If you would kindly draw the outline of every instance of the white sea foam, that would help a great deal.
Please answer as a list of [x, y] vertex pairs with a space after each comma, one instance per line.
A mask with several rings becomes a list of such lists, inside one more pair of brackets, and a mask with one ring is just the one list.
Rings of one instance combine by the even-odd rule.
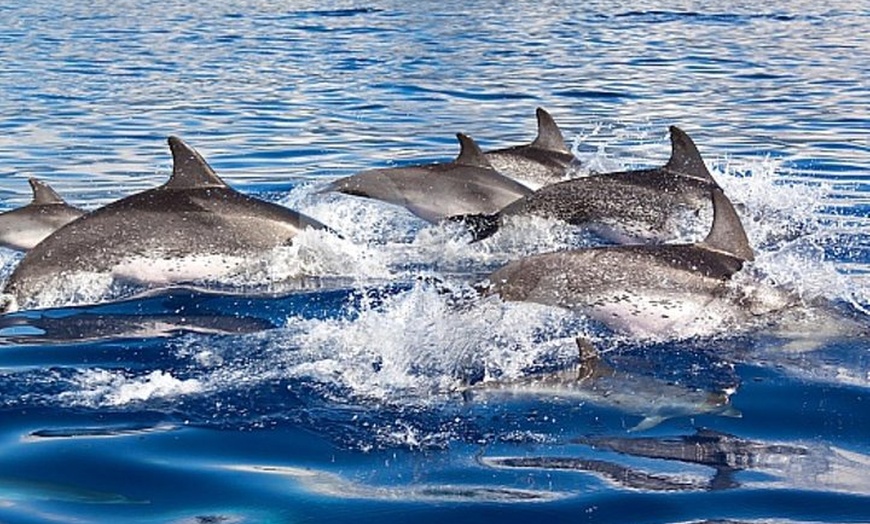
[[779, 163], [769, 158], [755, 161], [730, 161], [725, 163], [723, 174], [715, 175], [730, 197], [740, 208], [739, 212], [748, 236], [756, 251], [756, 261], [751, 265], [753, 270], [778, 288], [787, 289], [808, 300], [819, 298], [849, 302], [859, 307], [866, 306], [868, 298], [866, 286], [861, 284], [860, 274], [852, 275], [840, 269], [841, 264], [826, 255], [826, 248], [833, 242], [855, 242], [868, 233], [855, 224], [843, 224], [834, 234], [820, 217], [821, 210], [827, 203], [832, 188], [829, 184], [801, 180], [784, 172]]
[[88, 369], [81, 372], [71, 380], [79, 387], [60, 394], [60, 400], [72, 405], [80, 405], [89, 407], [110, 406], [122, 406], [132, 403], [174, 398], [183, 395], [197, 394], [204, 391], [203, 383], [196, 379], [180, 379], [167, 372], [156, 370], [140, 377], [124, 371], [97, 369]]
[[327, 381], [338, 381], [359, 396], [382, 399], [436, 392], [450, 392], [463, 384], [469, 373], [479, 373], [483, 378], [519, 376], [524, 369], [542, 360], [560, 359], [570, 361], [577, 353], [570, 334], [584, 331], [583, 325], [571, 314], [556, 308], [526, 304], [506, 304], [496, 299], [485, 300], [468, 308], [456, 308], [433, 288], [418, 286], [406, 292], [398, 294], [377, 307], [364, 307], [354, 319], [318, 320], [292, 319], [288, 322], [288, 340], [299, 349], [291, 355], [295, 363], [292, 373]]

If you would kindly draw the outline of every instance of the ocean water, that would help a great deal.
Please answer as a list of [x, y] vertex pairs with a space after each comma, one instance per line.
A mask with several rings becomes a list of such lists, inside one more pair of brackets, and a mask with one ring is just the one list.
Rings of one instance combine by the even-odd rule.
[[[27, 310], [0, 317], [0, 522], [481, 522], [681, 523], [686, 522], [870, 522], [870, 104], [870, 5], [863, 1], [795, 2], [396, 2], [136, 1], [53, 2], [34, 0], [0, 4], [0, 206], [9, 210], [30, 200], [27, 176], [47, 180], [71, 203], [90, 209], [164, 182], [172, 167], [165, 137], [176, 134], [198, 149], [225, 180], [240, 191], [306, 212], [341, 233], [309, 233], [209, 290], [187, 287], [126, 296], [97, 279], [76, 280]], [[487, 272], [518, 256], [572, 246], [579, 240], [572, 229], [538, 220], [517, 224], [488, 241], [472, 245], [451, 226], [431, 226], [394, 206], [320, 192], [326, 182], [367, 168], [448, 160], [458, 152], [455, 132], [469, 133], [487, 150], [531, 141], [536, 106], [550, 110], [581, 163], [574, 174], [659, 166], [669, 156], [668, 125], [678, 125], [692, 136], [716, 178], [738, 206], [758, 256], [744, 276], [798, 294], [808, 306], [789, 333], [730, 326], [711, 335], [642, 340], [621, 337], [565, 310], [473, 298], [469, 287]], [[568, 373], [578, 364], [576, 335], [594, 340], [608, 371], [554, 391], [532, 377]], [[846, 334], [833, 328], [819, 306], [855, 328]], [[0, 251], [3, 279], [22, 255]]]

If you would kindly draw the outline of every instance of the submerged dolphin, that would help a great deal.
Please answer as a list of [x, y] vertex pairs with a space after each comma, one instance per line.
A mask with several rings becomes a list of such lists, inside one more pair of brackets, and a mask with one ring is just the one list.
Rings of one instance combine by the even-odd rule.
[[528, 144], [484, 152], [485, 156], [497, 171], [531, 188], [535, 189], [564, 180], [565, 175], [576, 158], [566, 146], [561, 130], [548, 112], [539, 107], [536, 112], [538, 130], [536, 138]]
[[325, 189], [352, 195], [376, 199], [404, 207], [416, 216], [433, 223], [452, 216], [481, 213], [493, 213], [519, 198], [531, 194], [532, 190], [495, 170], [474, 141], [464, 134], [457, 134], [461, 149], [457, 158], [453, 162], [368, 170], [333, 182]]
[[173, 172], [168, 182], [159, 187], [132, 195], [98, 209], [64, 226], [27, 253], [10, 276], [3, 292], [15, 299], [6, 309], [29, 305], [32, 298], [52, 290], [76, 273], [109, 274], [112, 278], [124, 276], [147, 283], [169, 284], [220, 275], [227, 257], [244, 257], [287, 244], [301, 231], [307, 228], [322, 229], [323, 224], [298, 212], [242, 194], [226, 185], [198, 153], [176, 136], [167, 139], [174, 159]]
[[496, 213], [453, 218], [467, 224], [476, 240], [481, 240], [495, 233], [508, 217], [531, 215], [560, 220], [575, 225], [584, 225], [613, 240], [623, 243], [639, 240], [659, 242], [673, 240], [679, 235], [679, 228], [686, 218], [708, 207], [712, 191], [719, 187], [707, 169], [694, 143], [688, 135], [675, 126], [670, 126], [672, 152], [669, 161], [661, 168], [627, 171], [576, 178], [547, 186], [510, 204]]
[[711, 391], [684, 386], [649, 375], [615, 369], [606, 363], [588, 342], [577, 339], [580, 356], [579, 364], [566, 370], [533, 375], [514, 380], [483, 382], [470, 387], [466, 393], [491, 395], [501, 393], [526, 396], [531, 395], [581, 401], [592, 405], [612, 408], [628, 414], [641, 416], [642, 420], [629, 431], [641, 431], [654, 427], [667, 419], [705, 414], [740, 417], [741, 413], [730, 405], [730, 397], [737, 388], [737, 384]]
[[488, 291], [496, 293], [504, 300], [533, 302], [570, 308], [601, 322], [615, 330], [642, 337], [651, 337], [714, 329], [730, 316], [742, 315], [746, 308], [727, 288], [728, 280], [748, 261], [753, 260], [754, 256], [739, 218], [730, 202], [719, 188], [713, 190], [714, 221], [706, 240], [693, 244], [668, 245], [607, 246], [533, 255], [507, 264], [490, 275]]
[[59, 228], [84, 214], [85, 211], [69, 205], [47, 184], [31, 177], [29, 181], [33, 194], [32, 201], [23, 207], [0, 213], [0, 246], [22, 251], [29, 250]]

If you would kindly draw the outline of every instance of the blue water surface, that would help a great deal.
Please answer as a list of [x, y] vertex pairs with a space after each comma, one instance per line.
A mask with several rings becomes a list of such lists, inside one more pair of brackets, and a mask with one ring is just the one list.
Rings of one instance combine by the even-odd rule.
[[[0, 316], [0, 522], [483, 522], [870, 522], [870, 314], [870, 50], [868, 5], [862, 1], [794, 2], [410, 2], [125, 1], [62, 2], [33, 0], [0, 4], [0, 193], [3, 211], [29, 202], [28, 176], [46, 180], [71, 203], [90, 209], [166, 181], [172, 165], [165, 137], [177, 134], [195, 147], [227, 182], [240, 191], [304, 211], [342, 234], [305, 236], [297, 250], [279, 253], [219, 289], [175, 288], [135, 296], [60, 292], [43, 307]], [[581, 163], [578, 174], [662, 165], [669, 153], [668, 126], [678, 125], [692, 136], [714, 175], [738, 206], [758, 256], [750, 271], [859, 326], [847, 336], [837, 336], [811, 315], [791, 336], [760, 330], [650, 342], [617, 336], [563, 310], [490, 300], [472, 308], [461, 295], [486, 272], [522, 254], [569, 247], [575, 238], [554, 224], [535, 224], [473, 246], [448, 226], [429, 226], [397, 207], [319, 192], [325, 182], [366, 168], [448, 160], [458, 153], [455, 132], [469, 133], [487, 150], [531, 141], [537, 106], [552, 113]], [[555, 373], [577, 364], [576, 334], [594, 338], [611, 373], [580, 393], [526, 392], [468, 385], [516, 383], [535, 373]], [[21, 254], [0, 252], [3, 279], [13, 270]], [[706, 402], [725, 391], [732, 409], [710, 411]], [[300, 272], [326, 279], [278, 284]]]

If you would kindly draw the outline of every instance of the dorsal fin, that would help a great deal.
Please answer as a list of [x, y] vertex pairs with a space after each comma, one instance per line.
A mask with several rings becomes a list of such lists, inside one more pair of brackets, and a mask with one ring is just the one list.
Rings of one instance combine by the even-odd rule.
[[457, 133], [457, 137], [460, 143], [460, 152], [454, 163], [462, 165], [492, 169], [491, 165], [479, 147], [473, 139], [467, 135], [461, 133]]
[[542, 108], [538, 107], [536, 111], [538, 130], [537, 136], [531, 145], [541, 149], [569, 154], [570, 152], [565, 144], [563, 135], [560, 129], [550, 114]]
[[670, 137], [672, 145], [672, 151], [670, 159], [664, 167], [667, 170], [689, 177], [709, 182], [718, 186], [706, 166], [696, 146], [691, 138], [683, 131], [675, 126], [670, 126]]
[[178, 137], [170, 136], [168, 141], [173, 157], [173, 172], [169, 180], [163, 187], [174, 189], [186, 189], [204, 187], [226, 187], [225, 183], [220, 179], [199, 153]]
[[613, 369], [603, 360], [591, 341], [583, 337], [578, 336], [574, 339], [578, 349], [579, 361], [577, 367], [577, 380], [581, 381], [613, 375]]
[[49, 185], [35, 178], [29, 178], [28, 180], [33, 192], [33, 198], [31, 204], [36, 205], [67, 204]]
[[745, 261], [754, 261], [754, 254], [740, 220], [731, 202], [720, 188], [716, 187], [712, 191], [714, 214], [713, 224], [710, 233], [699, 245], [711, 250], [729, 255]]

